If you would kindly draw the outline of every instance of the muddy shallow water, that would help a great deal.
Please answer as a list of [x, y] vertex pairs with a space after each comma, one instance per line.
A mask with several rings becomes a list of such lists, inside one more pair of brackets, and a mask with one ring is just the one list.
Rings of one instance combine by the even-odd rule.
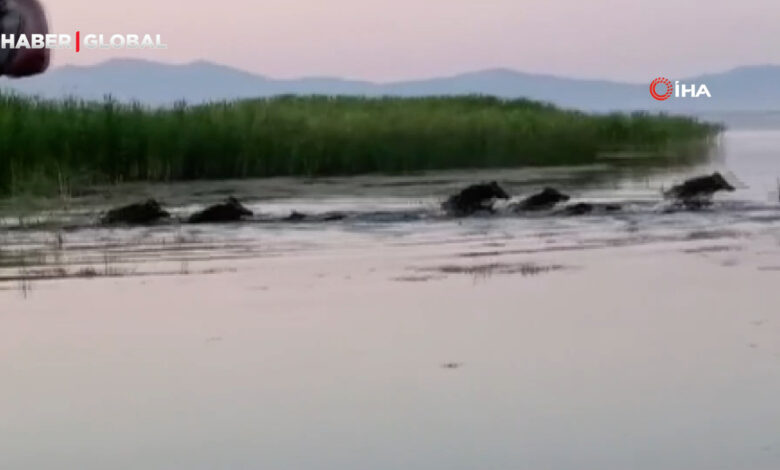
[[[734, 131], [724, 135], [719, 158], [701, 167], [646, 173], [600, 167], [442, 173], [414, 176], [223, 182], [158, 186], [136, 185], [93, 193], [74, 201], [29, 201], [0, 204], [0, 396], [0, 468], [249, 469], [515, 469], [774, 469], [780, 467], [780, 294], [780, 205], [778, 194], [780, 131]], [[622, 203], [624, 212], [602, 216], [568, 217], [552, 214], [518, 217], [500, 210], [495, 216], [452, 220], [436, 209], [446, 194], [471, 181], [497, 179], [514, 194], [526, 194], [547, 183], [565, 189], [577, 199]], [[180, 217], [231, 192], [243, 198], [258, 216], [243, 224], [191, 226], [174, 222], [146, 228], [99, 228], [93, 223], [105, 208], [138, 197], [157, 196]], [[741, 187], [701, 212], [668, 212], [660, 201], [659, 191], [689, 175], [718, 168], [729, 172]], [[315, 214], [343, 211], [345, 220], [292, 223], [280, 220], [294, 210]]]

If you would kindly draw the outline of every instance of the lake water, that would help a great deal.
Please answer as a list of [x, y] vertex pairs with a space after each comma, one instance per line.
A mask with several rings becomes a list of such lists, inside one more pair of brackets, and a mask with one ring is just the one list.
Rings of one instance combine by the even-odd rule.
[[[74, 201], [24, 201], [0, 205], [0, 468], [19, 469], [592, 469], [776, 469], [780, 467], [780, 207], [778, 196], [780, 132], [738, 130], [724, 134], [717, 156], [706, 165], [661, 171], [618, 171], [610, 167], [458, 172], [413, 176], [197, 183], [162, 186], [133, 185], [91, 194]], [[473, 181], [496, 179], [513, 194], [527, 194], [549, 184], [564, 189], [578, 200], [620, 202], [625, 210], [605, 216], [511, 215], [500, 207], [496, 215], [452, 220], [437, 210], [444, 196]], [[246, 223], [224, 226], [190, 226], [174, 222], [147, 228], [99, 228], [93, 223], [104, 208], [146, 196], [158, 197], [180, 217], [229, 193], [241, 196], [258, 215]], [[726, 172], [740, 190], [717, 198], [713, 208], [697, 212], [667, 211], [659, 191], [689, 176], [716, 169]], [[293, 223], [280, 220], [294, 210], [316, 215], [313, 222]], [[327, 222], [315, 218], [338, 210], [346, 218]]]

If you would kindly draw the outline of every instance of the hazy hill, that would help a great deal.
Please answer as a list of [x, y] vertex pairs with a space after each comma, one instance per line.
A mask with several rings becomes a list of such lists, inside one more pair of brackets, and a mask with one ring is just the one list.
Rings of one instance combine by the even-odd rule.
[[0, 80], [0, 86], [23, 93], [55, 98], [70, 96], [87, 99], [100, 99], [109, 94], [122, 101], [136, 100], [149, 105], [167, 105], [181, 99], [194, 104], [206, 101], [271, 96], [281, 94], [331, 94], [379, 96], [384, 95], [400, 96], [486, 94], [509, 98], [522, 97], [552, 102], [561, 106], [593, 111], [649, 109], [655, 110], [708, 112], [741, 110], [754, 111], [780, 110], [780, 66], [763, 66], [743, 67], [720, 73], [680, 79], [687, 83], [706, 83], [713, 97], [709, 99], [672, 99], [658, 103], [648, 95], [648, 84], [633, 84], [599, 80], [584, 80], [526, 73], [505, 69], [492, 69], [432, 79], [386, 83], [376, 83], [327, 77], [315, 77], [286, 80], [275, 79], [204, 61], [175, 65], [139, 60], [121, 59], [86, 67], [67, 66], [55, 69], [44, 75], [22, 80]]

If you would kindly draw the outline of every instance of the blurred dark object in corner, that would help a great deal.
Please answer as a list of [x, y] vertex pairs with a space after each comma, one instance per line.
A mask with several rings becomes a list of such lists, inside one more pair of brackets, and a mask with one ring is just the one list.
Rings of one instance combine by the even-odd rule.
[[[0, 35], [11, 35], [17, 38], [21, 35], [27, 35], [29, 40], [31, 34], [48, 34], [48, 27], [44, 10], [40, 3], [36, 0], [0, 0]], [[50, 53], [49, 49], [14, 49], [0, 48], [0, 76], [7, 76], [16, 78], [38, 74], [43, 72], [48, 68]]]

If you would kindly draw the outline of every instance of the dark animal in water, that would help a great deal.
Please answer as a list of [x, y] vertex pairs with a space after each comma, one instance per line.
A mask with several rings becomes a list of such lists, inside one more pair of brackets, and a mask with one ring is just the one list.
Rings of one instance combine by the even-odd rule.
[[673, 187], [664, 193], [665, 198], [675, 199], [686, 204], [705, 205], [715, 192], [723, 190], [728, 191], [734, 191], [735, 189], [718, 171], [710, 175], [690, 179], [679, 185]]
[[552, 209], [558, 203], [567, 201], [571, 198], [553, 188], [547, 187], [542, 190], [542, 191], [527, 198], [512, 207], [516, 211], [531, 211]]
[[339, 212], [328, 212], [323, 215], [321, 220], [326, 221], [340, 221], [346, 219], [347, 215], [345, 213]]
[[442, 208], [449, 213], [456, 216], [467, 216], [479, 211], [493, 211], [493, 204], [496, 199], [508, 199], [511, 197], [494, 181], [489, 183], [484, 183], [472, 185], [464, 189], [459, 193], [452, 196], [442, 204]]
[[116, 224], [128, 224], [133, 225], [150, 224], [162, 218], [170, 217], [170, 214], [161, 208], [160, 204], [155, 199], [150, 199], [144, 202], [132, 204], [108, 211], [102, 219], [102, 223], [107, 225]]
[[317, 215], [310, 215], [296, 211], [292, 211], [290, 215], [282, 220], [289, 222], [314, 221], [324, 222], [339, 221], [343, 220], [347, 218], [347, 214], [340, 212], [329, 212]]
[[293, 222], [299, 221], [302, 221], [306, 219], [307, 215], [303, 213], [296, 211], [292, 211], [290, 215], [283, 220]]
[[597, 204], [582, 202], [566, 206], [563, 210], [564, 214], [573, 216], [591, 214], [596, 212], [601, 213], [615, 212], [621, 210], [621, 206], [617, 204]]
[[253, 212], [246, 208], [234, 197], [228, 197], [224, 203], [211, 206], [203, 210], [192, 215], [188, 220], [189, 223], [231, 222], [235, 221], [239, 221], [246, 216], [252, 216]]

